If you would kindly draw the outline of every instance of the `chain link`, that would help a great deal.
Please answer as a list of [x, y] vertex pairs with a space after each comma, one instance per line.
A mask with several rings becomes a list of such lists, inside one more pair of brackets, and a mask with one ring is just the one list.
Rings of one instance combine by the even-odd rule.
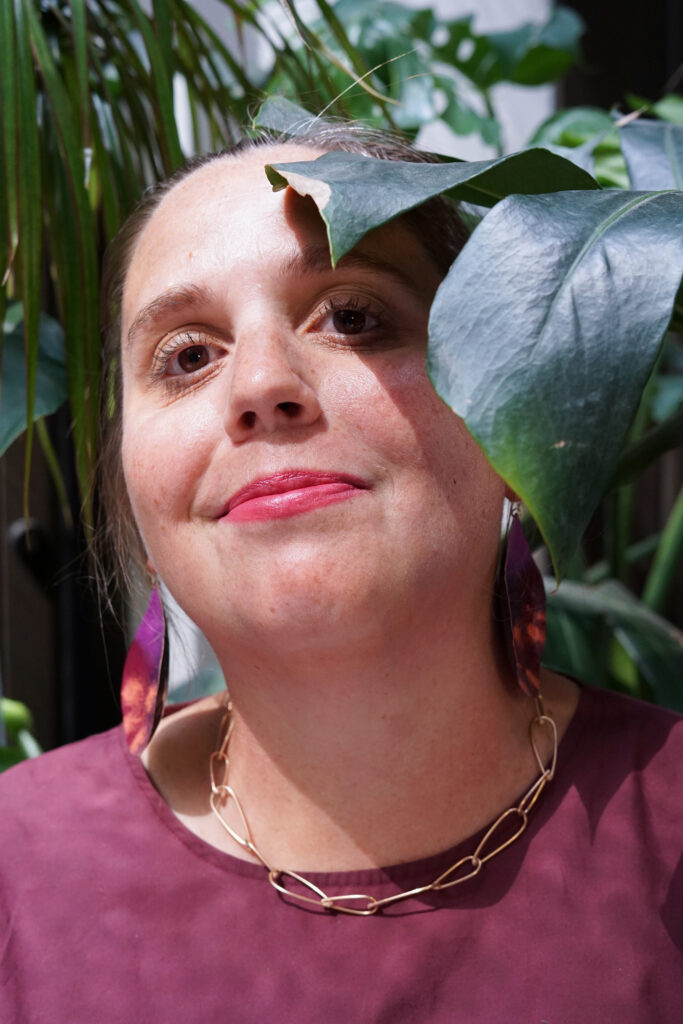
[[[268, 872], [268, 880], [275, 890], [288, 898], [329, 911], [358, 916], [371, 916], [384, 907], [431, 892], [439, 892], [461, 884], [477, 876], [485, 864], [519, 839], [527, 828], [529, 815], [547, 784], [554, 776], [557, 761], [558, 741], [557, 730], [554, 720], [545, 714], [542, 699], [539, 694], [534, 700], [536, 713], [529, 726], [530, 745], [540, 773], [518, 803], [502, 812], [486, 831], [473, 853], [461, 858], [430, 883], [379, 899], [363, 893], [349, 893], [330, 895], [306, 877], [293, 871], [275, 868], [268, 863], [256, 845], [240, 801], [229, 783], [230, 760], [228, 752], [234, 721], [232, 702], [228, 701], [221, 727], [222, 741], [210, 758], [211, 808], [223, 828], [235, 843], [252, 854]], [[233, 803], [242, 824], [243, 834], [239, 833], [228, 824], [223, 815], [224, 808], [230, 799]], [[553, 746], [550, 761], [545, 765], [538, 743], [539, 734], [545, 731]], [[309, 891], [310, 895], [289, 888], [286, 883], [289, 878]], [[510, 834], [509, 822], [516, 817], [516, 830]]]

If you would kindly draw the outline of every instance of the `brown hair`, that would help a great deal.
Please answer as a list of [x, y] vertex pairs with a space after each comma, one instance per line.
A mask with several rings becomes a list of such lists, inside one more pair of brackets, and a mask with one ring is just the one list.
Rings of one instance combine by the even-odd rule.
[[[315, 121], [291, 138], [264, 132], [253, 138], [245, 139], [232, 148], [190, 159], [167, 179], [149, 187], [106, 251], [103, 266], [101, 297], [101, 320], [103, 355], [103, 375], [100, 450], [96, 487], [100, 516], [92, 545], [97, 579], [103, 594], [110, 595], [112, 583], [123, 589], [133, 585], [135, 572], [144, 569], [146, 556], [128, 498], [121, 457], [122, 410], [122, 387], [120, 357], [121, 303], [126, 276], [138, 241], [144, 229], [166, 195], [179, 183], [201, 167], [220, 159], [233, 158], [243, 152], [276, 145], [286, 141], [326, 151], [340, 150], [385, 160], [436, 163], [439, 157], [415, 149], [404, 139], [390, 133], [343, 122]], [[414, 231], [438, 269], [445, 275], [466, 241], [468, 232], [455, 205], [445, 197], [437, 197], [404, 214], [402, 219]]]

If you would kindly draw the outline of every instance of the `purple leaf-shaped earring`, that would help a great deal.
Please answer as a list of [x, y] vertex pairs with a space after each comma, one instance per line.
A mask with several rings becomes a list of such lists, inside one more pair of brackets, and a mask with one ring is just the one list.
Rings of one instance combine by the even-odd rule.
[[123, 672], [121, 691], [121, 700], [124, 734], [129, 750], [136, 755], [141, 754], [151, 738], [162, 716], [168, 685], [168, 650], [165, 617], [158, 584], [152, 591], [148, 606], [128, 652]]
[[516, 509], [513, 509], [505, 550], [503, 572], [505, 596], [505, 629], [510, 658], [520, 687], [529, 697], [534, 697], [539, 693], [541, 660], [546, 634], [546, 599], [542, 575], [534, 560]]

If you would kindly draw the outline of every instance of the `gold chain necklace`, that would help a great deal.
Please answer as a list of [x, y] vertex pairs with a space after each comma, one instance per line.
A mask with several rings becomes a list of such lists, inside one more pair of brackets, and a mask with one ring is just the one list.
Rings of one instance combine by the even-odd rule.
[[[239, 799], [229, 783], [230, 760], [228, 750], [234, 723], [232, 702], [228, 701], [221, 725], [222, 740], [210, 760], [210, 777], [211, 785], [210, 806], [222, 826], [234, 842], [252, 854], [267, 869], [269, 882], [278, 891], [291, 899], [321, 907], [328, 911], [336, 911], [359, 916], [370, 916], [388, 905], [429, 892], [438, 892], [460, 884], [478, 875], [484, 865], [517, 840], [527, 828], [529, 813], [555, 772], [558, 744], [556, 724], [544, 711], [542, 699], [539, 694], [534, 700], [535, 714], [529, 725], [530, 743], [540, 774], [517, 804], [507, 809], [491, 824], [472, 854], [462, 857], [430, 883], [379, 899], [362, 893], [348, 893], [330, 896], [310, 880], [295, 872], [272, 867], [261, 853], [255, 843]], [[243, 825], [244, 835], [237, 833], [223, 817], [223, 809], [229, 800], [233, 801]], [[537, 733], [546, 729], [552, 741], [552, 754], [548, 766], [544, 765], [537, 741]], [[311, 892], [311, 896], [288, 889], [285, 884], [286, 879], [293, 879]], [[516, 819], [515, 831], [496, 841], [496, 836], [510, 819]]]

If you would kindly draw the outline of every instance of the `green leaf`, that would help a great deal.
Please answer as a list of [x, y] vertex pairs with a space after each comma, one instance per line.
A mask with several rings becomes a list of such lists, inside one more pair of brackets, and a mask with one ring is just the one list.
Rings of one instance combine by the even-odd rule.
[[16, 176], [18, 160], [17, 133], [17, 105], [18, 75], [14, 42], [15, 34], [13, 5], [3, 0], [0, 4], [0, 108], [2, 112], [2, 121], [4, 172], [4, 182], [6, 190], [5, 204], [0, 212], [0, 230], [4, 233], [5, 218], [7, 218], [9, 239], [6, 244], [4, 236], [0, 242], [2, 258], [0, 265], [0, 282], [2, 282], [15, 251], [18, 239], [18, 209]]
[[547, 23], [540, 26], [529, 24], [508, 32], [488, 34], [488, 40], [501, 63], [501, 78], [523, 85], [537, 85], [555, 80], [565, 74], [578, 55], [578, 42], [584, 30], [584, 23], [574, 11], [558, 5], [553, 11]]
[[622, 585], [611, 581], [593, 587], [565, 580], [556, 592], [549, 595], [548, 609], [567, 611], [570, 615], [592, 617], [602, 620], [616, 636], [652, 689], [658, 702], [683, 712], [683, 634], [669, 622], [648, 609]]
[[26, 705], [21, 702], [4, 697], [0, 697], [0, 715], [11, 737], [15, 737], [20, 730], [27, 730], [31, 731], [34, 727], [32, 714]]
[[530, 140], [530, 145], [543, 145], [573, 161], [591, 173], [602, 186], [609, 187], [629, 188], [629, 181], [619, 142], [619, 136], [612, 119], [605, 111], [590, 107], [576, 107], [556, 113], [540, 125]]
[[314, 114], [295, 103], [281, 96], [274, 96], [266, 99], [260, 107], [253, 120], [252, 125], [253, 129], [264, 129], [288, 136], [295, 136], [308, 129], [316, 119]]
[[558, 111], [540, 125], [529, 140], [529, 145], [545, 145], [549, 143], [560, 146], [569, 147], [578, 146], [599, 135], [613, 130], [614, 126], [612, 119], [606, 112], [596, 107], [580, 106]]
[[[2, 348], [2, 375], [0, 381], [0, 457], [12, 442], [25, 431], [27, 426], [26, 371], [24, 352], [24, 319], [15, 320], [20, 307], [20, 303], [12, 303], [9, 307], [3, 331]], [[54, 320], [41, 313], [39, 324], [39, 338], [37, 358], [35, 400], [33, 411], [34, 421], [55, 411], [66, 401], [68, 394], [64, 337], [61, 326]]]
[[654, 462], [665, 452], [679, 448], [683, 445], [683, 409], [679, 409], [668, 418], [659, 423], [623, 450], [615, 467], [609, 487], [613, 489], [635, 480]]
[[650, 114], [655, 114], [658, 118], [683, 126], [683, 97], [672, 94], [664, 97], [655, 103], [635, 94], [628, 92], [625, 97], [629, 105], [633, 110], [644, 111]]
[[610, 479], [667, 326], [683, 269], [683, 195], [678, 193], [584, 192], [539, 196], [513, 196], [500, 203], [476, 229], [437, 292], [430, 316], [428, 368], [438, 393], [464, 421], [496, 470], [524, 501], [547, 543], [558, 579], [563, 576], [579, 540]]
[[329, 152], [313, 161], [267, 165], [266, 173], [275, 190], [289, 185], [301, 195], [311, 195], [328, 229], [331, 256], [334, 264], [369, 231], [441, 193], [446, 193], [453, 198], [489, 207], [508, 194], [516, 192], [527, 194], [565, 189], [597, 189], [598, 185], [590, 175], [570, 162], [544, 149], [531, 149], [502, 158], [477, 162], [418, 163], [403, 161], [384, 161], [347, 152]]
[[664, 607], [683, 553], [683, 487], [674, 505], [662, 534], [642, 595], [643, 602], [654, 611], [662, 611]]
[[20, 763], [25, 757], [22, 751], [17, 747], [0, 746], [0, 773]]
[[683, 126], [683, 96], [671, 94], [654, 103], [652, 108], [654, 113], [663, 120], [671, 122], [678, 125]]
[[22, 299], [25, 321], [26, 396], [27, 422], [23, 503], [24, 515], [28, 516], [28, 493], [32, 451], [37, 362], [39, 339], [39, 296], [41, 281], [42, 244], [43, 239], [40, 149], [36, 111], [36, 93], [29, 24], [32, 16], [31, 0], [14, 0], [16, 37], [16, 58], [18, 69], [18, 106], [19, 168], [18, 180], [20, 241], [18, 251]]
[[129, 0], [131, 13], [137, 27], [143, 38], [152, 71], [152, 79], [156, 93], [154, 97], [159, 118], [158, 123], [166, 173], [169, 174], [182, 163], [183, 156], [179, 141], [173, 106], [172, 85], [172, 67], [167, 65], [162, 48], [152, 28], [150, 21], [137, 0]]
[[638, 119], [624, 125], [619, 129], [621, 145], [631, 184], [634, 189], [683, 189], [683, 127], [664, 122]]
[[[68, 200], [66, 190], [59, 210], [61, 239], [52, 241], [56, 249], [62, 248], [63, 264], [69, 268], [67, 289], [77, 289], [76, 297], [64, 303], [69, 370], [69, 380], [74, 420], [77, 469], [82, 492], [91, 500], [89, 493], [89, 479], [98, 432], [99, 335], [98, 324], [98, 268], [95, 227], [85, 182], [84, 154], [75, 115], [40, 21], [29, 3], [27, 9], [33, 49], [53, 115], [62, 160], [53, 173], [55, 181], [61, 182], [65, 170], [68, 176]], [[32, 296], [37, 305], [38, 287]], [[28, 316], [25, 302], [24, 309], [28, 325]], [[30, 437], [32, 420], [28, 428]]]
[[90, 145], [90, 102], [88, 76], [87, 51], [86, 8], [84, 0], [72, 0], [71, 7], [73, 38], [78, 90], [78, 107], [81, 119], [81, 135], [84, 148]]

